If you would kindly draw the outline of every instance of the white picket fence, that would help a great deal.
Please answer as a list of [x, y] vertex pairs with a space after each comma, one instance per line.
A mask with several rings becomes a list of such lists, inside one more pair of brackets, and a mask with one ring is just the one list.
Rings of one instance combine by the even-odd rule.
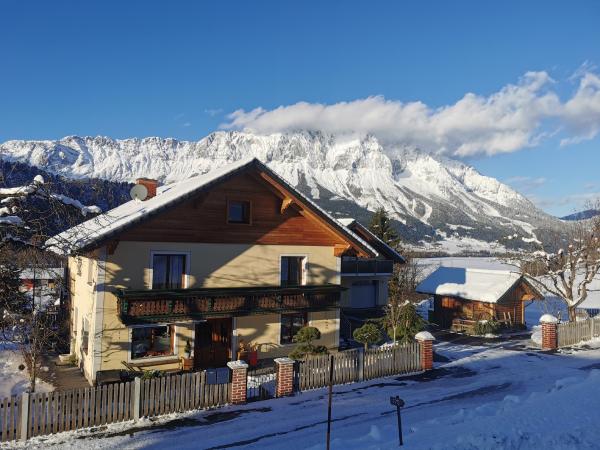
[[557, 343], [559, 348], [573, 345], [583, 341], [591, 340], [596, 337], [600, 337], [600, 317], [590, 318], [586, 320], [564, 323], [559, 324], [557, 327]]

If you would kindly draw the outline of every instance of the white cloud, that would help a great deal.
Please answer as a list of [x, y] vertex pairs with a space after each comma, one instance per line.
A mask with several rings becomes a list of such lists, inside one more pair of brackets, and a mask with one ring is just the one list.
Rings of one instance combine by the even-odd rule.
[[555, 84], [547, 72], [527, 72], [516, 84], [510, 84], [487, 97], [468, 93], [455, 103], [438, 108], [432, 108], [419, 101], [406, 103], [377, 96], [329, 105], [303, 102], [268, 110], [260, 107], [249, 111], [237, 110], [227, 116], [229, 121], [220, 126], [225, 129], [241, 129], [266, 134], [270, 133], [306, 129], [335, 133], [370, 133], [385, 141], [411, 144], [428, 151], [464, 157], [485, 154], [489, 155], [512, 152], [538, 145], [542, 139], [560, 130], [565, 136], [561, 141], [563, 145], [595, 137], [600, 131], [600, 78], [591, 72], [582, 73], [579, 77], [579, 87], [573, 96], [563, 103], [553, 88]]

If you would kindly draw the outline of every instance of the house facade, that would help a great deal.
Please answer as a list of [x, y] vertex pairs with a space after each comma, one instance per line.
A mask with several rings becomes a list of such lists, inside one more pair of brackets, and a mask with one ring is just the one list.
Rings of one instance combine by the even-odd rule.
[[200, 369], [224, 366], [227, 361], [238, 359], [238, 350], [243, 347], [256, 349], [259, 359], [287, 356], [294, 346], [292, 338], [302, 326], [314, 326], [322, 332], [319, 344], [335, 350], [339, 342], [340, 301], [344, 291], [341, 274], [342, 257], [349, 256], [370, 260], [380, 257], [379, 253], [361, 237], [338, 222], [257, 160], [243, 161], [173, 185], [159, 187], [151, 180], [138, 180], [146, 195], [144, 200], [133, 200], [61, 234], [48, 243], [57, 251], [70, 253], [68, 265], [72, 324], [71, 349], [88, 380], [94, 383], [99, 372], [114, 371], [132, 366], [145, 369], [177, 370], [183, 367]]
[[342, 257], [341, 266], [341, 284], [345, 289], [342, 294], [340, 305], [343, 310], [351, 314], [360, 311], [382, 309], [388, 302], [388, 284], [393, 272], [394, 264], [404, 264], [405, 260], [398, 252], [380, 239], [357, 220], [350, 218], [338, 219], [346, 227], [365, 241], [378, 252], [379, 256], [375, 258], [367, 259], [349, 255]]
[[487, 320], [494, 320], [504, 324], [509, 327], [525, 325], [525, 308], [528, 302], [544, 299], [543, 295], [536, 289], [519, 273], [503, 270], [491, 270], [449, 267], [439, 267], [416, 287], [417, 292], [433, 296], [433, 308], [430, 312], [429, 320], [442, 328], [452, 329], [458, 331], [471, 331], [478, 321]]

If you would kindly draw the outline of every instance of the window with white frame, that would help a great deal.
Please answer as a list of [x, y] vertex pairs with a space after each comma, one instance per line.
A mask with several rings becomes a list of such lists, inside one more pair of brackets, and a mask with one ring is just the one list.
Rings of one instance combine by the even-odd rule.
[[135, 327], [131, 329], [131, 359], [137, 359], [153, 357], [161, 357], [175, 355], [175, 325], [158, 325], [153, 326]]
[[280, 282], [281, 286], [299, 286], [305, 284], [305, 274], [306, 256], [281, 256], [280, 265]]

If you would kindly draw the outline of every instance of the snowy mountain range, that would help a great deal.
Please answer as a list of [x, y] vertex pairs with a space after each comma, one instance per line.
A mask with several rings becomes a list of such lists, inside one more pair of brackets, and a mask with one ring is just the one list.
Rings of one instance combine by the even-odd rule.
[[495, 179], [481, 175], [473, 168], [461, 162], [433, 155], [399, 144], [384, 144], [372, 136], [342, 136], [308, 131], [262, 135], [236, 131], [228, 132], [218, 131], [196, 142], [157, 138], [115, 140], [104, 137], [84, 137], [72, 136], [54, 141], [8, 141], [0, 145], [0, 159], [25, 163], [73, 179], [98, 178], [119, 182], [132, 182], [138, 177], [153, 177], [164, 183], [178, 181], [249, 156], [257, 156], [294, 185], [340, 217], [351, 215], [362, 221], [368, 221], [370, 212], [381, 206], [392, 215], [401, 234], [406, 240], [421, 247], [448, 251], [452, 253], [486, 251], [491, 249], [531, 247], [539, 241], [554, 239], [564, 228], [564, 222], [541, 211], [522, 195]]

